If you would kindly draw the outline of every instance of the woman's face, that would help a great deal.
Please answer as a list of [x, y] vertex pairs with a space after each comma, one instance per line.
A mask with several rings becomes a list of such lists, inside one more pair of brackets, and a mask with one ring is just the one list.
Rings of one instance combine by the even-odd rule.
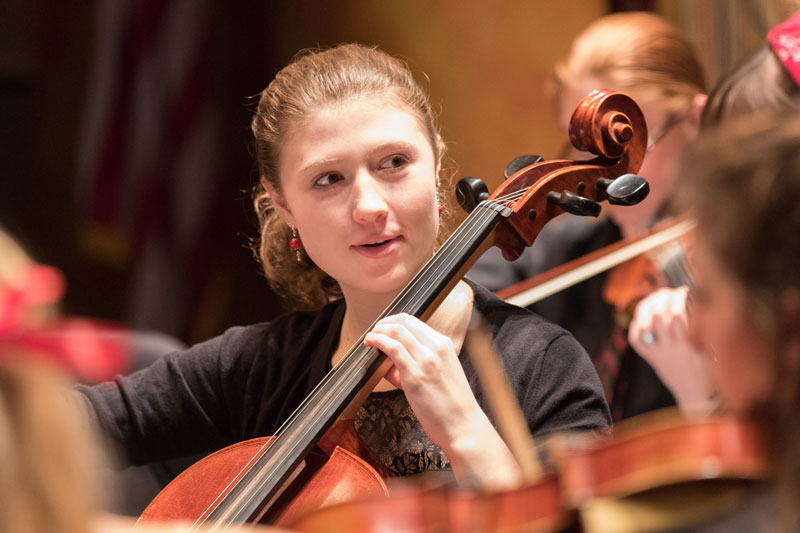
[[719, 263], [702, 240], [698, 239], [693, 259], [697, 278], [697, 287], [694, 292], [690, 312], [690, 327], [693, 340], [711, 359], [710, 367], [713, 380], [724, 405], [737, 414], [745, 414], [756, 404], [765, 398], [771, 387], [772, 381], [771, 359], [772, 355], [768, 337], [756, 327], [752, 311], [747, 307], [742, 287]]
[[[644, 201], [635, 206], [608, 206], [609, 212], [616, 223], [631, 234], [636, 234], [648, 228], [658, 209], [670, 191], [674, 180], [677, 175], [682, 152], [686, 144], [696, 136], [696, 127], [689, 118], [689, 109], [682, 117], [671, 117], [659, 104], [638, 94], [634, 91], [625, 91], [642, 109], [648, 129], [649, 145], [641, 168], [635, 173], [645, 178], [650, 186], [650, 193]], [[566, 126], [577, 103], [594, 89], [609, 89], [607, 82], [599, 79], [587, 78], [565, 88], [560, 101], [560, 114], [562, 123]]]
[[319, 267], [339, 282], [346, 297], [353, 295], [395, 295], [432, 255], [438, 230], [437, 181], [438, 166], [431, 143], [417, 117], [408, 110], [383, 98], [365, 97], [318, 109], [307, 119], [291, 128], [281, 151], [279, 168], [282, 192], [274, 196], [276, 207], [289, 224], [296, 227], [306, 252]]

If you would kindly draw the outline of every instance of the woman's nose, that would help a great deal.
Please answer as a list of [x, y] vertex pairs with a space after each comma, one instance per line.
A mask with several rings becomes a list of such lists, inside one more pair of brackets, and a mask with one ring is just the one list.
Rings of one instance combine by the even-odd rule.
[[379, 183], [368, 172], [364, 171], [359, 173], [356, 177], [352, 191], [353, 213], [354, 219], [359, 222], [371, 222], [386, 216], [388, 208], [384, 193]]

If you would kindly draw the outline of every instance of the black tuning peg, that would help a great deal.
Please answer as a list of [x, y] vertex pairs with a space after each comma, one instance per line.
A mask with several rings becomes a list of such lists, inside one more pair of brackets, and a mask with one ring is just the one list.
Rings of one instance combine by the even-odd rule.
[[601, 211], [601, 207], [599, 203], [566, 190], [560, 193], [550, 191], [547, 195], [548, 201], [557, 205], [567, 212], [575, 215], [584, 216], [589, 216], [598, 217]]
[[458, 181], [456, 189], [456, 195], [458, 203], [467, 213], [471, 213], [479, 203], [489, 198], [490, 194], [486, 185], [482, 180], [472, 177], [464, 177]]
[[616, 205], [622, 205], [629, 206], [637, 204], [647, 197], [650, 190], [648, 182], [640, 176], [628, 173], [620, 176], [613, 180], [602, 178], [598, 181], [598, 187], [603, 188], [608, 196], [609, 203]]
[[514, 158], [507, 166], [504, 172], [504, 176], [506, 179], [525, 167], [539, 162], [543, 160], [542, 156], [534, 155], [522, 155]]

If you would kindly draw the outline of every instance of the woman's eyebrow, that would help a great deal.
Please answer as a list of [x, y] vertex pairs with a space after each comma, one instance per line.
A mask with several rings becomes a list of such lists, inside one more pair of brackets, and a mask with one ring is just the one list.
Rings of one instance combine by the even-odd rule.
[[405, 141], [397, 140], [393, 140], [382, 143], [374, 148], [371, 152], [377, 152], [382, 151], [388, 148], [398, 148], [411, 151], [412, 150], [416, 150], [412, 144]]
[[313, 170], [318, 167], [325, 167], [340, 162], [342, 158], [335, 157], [331, 158], [313, 161], [301, 168], [300, 173], [304, 173]]
[[[414, 152], [416, 149], [413, 144], [399, 140], [393, 140], [384, 142], [376, 146], [369, 151], [370, 155], [390, 149], [397, 149]], [[342, 161], [345, 157], [331, 157], [325, 159], [315, 160], [303, 166], [300, 171], [302, 173], [312, 171], [318, 167], [324, 167], [337, 164]]]

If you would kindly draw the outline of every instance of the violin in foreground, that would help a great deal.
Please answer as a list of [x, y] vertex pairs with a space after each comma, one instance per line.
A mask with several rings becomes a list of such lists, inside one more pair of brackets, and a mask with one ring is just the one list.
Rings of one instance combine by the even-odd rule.
[[726, 417], [682, 419], [673, 412], [650, 413], [627, 421], [610, 436], [586, 439], [579, 436], [555, 435], [540, 444], [538, 455], [550, 457], [543, 476], [516, 489], [491, 493], [484, 493], [459, 489], [408, 490], [386, 498], [370, 498], [324, 508], [310, 514], [291, 525], [292, 530], [304, 533], [373, 532], [400, 531], [407, 533], [539, 532], [632, 533], [673, 531], [705, 522], [746, 503], [754, 483], [767, 477], [768, 465], [765, 444], [756, 425], [749, 421]]
[[[306, 398], [273, 437], [258, 438], [225, 448], [198, 462], [170, 483], [147, 508], [139, 520], [180, 519], [220, 525], [254, 522], [286, 525], [310, 510], [368, 494], [387, 494], [386, 486], [343, 414], [359, 404], [388, 368], [389, 362], [382, 352], [364, 345], [365, 332], [339, 363]], [[491, 196], [479, 180], [465, 178], [459, 185], [459, 202], [471, 213], [376, 320], [403, 312], [426, 320], [482, 252], [495, 244], [507, 259], [515, 259], [534, 241], [544, 224], [563, 213], [598, 216], [603, 201], [633, 206], [645, 198], [649, 190], [646, 180], [631, 173], [638, 171], [646, 149], [647, 133], [642, 111], [627, 95], [608, 91], [595, 91], [579, 103], [570, 123], [570, 136], [574, 145], [597, 156], [587, 161], [521, 159], [505, 182]]]

